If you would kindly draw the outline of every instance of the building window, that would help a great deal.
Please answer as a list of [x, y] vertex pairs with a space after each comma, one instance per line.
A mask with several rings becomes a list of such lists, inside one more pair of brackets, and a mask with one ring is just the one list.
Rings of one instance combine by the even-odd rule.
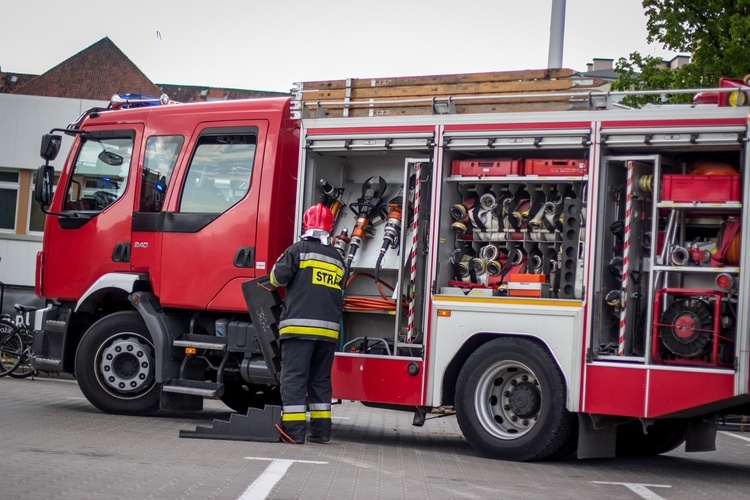
[[[28, 221], [27, 234], [39, 233], [39, 234], [43, 233], [46, 215], [41, 209], [39, 203], [34, 200], [34, 195], [36, 179], [36, 173], [33, 174], [30, 186], [28, 211], [29, 215]], [[55, 191], [60, 174], [56, 173], [54, 178], [53, 191]]]
[[15, 232], [17, 215], [19, 191], [19, 171], [0, 170], [0, 231], [9, 232]]

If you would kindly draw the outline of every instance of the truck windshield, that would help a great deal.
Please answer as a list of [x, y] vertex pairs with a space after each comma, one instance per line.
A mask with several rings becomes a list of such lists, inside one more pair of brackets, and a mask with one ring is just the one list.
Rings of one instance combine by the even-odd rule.
[[124, 192], [127, 184], [131, 157], [133, 149], [133, 138], [84, 138], [80, 146], [66, 194], [64, 209], [67, 210], [100, 212], [120, 198]]

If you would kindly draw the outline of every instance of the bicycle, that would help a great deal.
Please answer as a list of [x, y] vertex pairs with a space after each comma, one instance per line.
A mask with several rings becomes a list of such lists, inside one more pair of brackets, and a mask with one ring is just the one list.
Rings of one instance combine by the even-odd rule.
[[[0, 377], [7, 375], [16, 378], [25, 378], [37, 375], [38, 371], [31, 364], [33, 353], [33, 336], [27, 321], [29, 313], [35, 311], [37, 307], [14, 304], [16, 312], [15, 318], [8, 314], [0, 314]], [[0, 309], [1, 311], [4, 297], [4, 284], [0, 281]]]

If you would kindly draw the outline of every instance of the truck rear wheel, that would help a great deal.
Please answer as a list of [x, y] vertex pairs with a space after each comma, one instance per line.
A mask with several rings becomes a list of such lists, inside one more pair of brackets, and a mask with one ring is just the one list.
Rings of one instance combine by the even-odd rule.
[[659, 419], [647, 428], [648, 434], [644, 434], [641, 422], [637, 420], [623, 424], [617, 427], [616, 446], [616, 456], [654, 456], [672, 451], [684, 443], [686, 438], [687, 424], [687, 419]]
[[474, 449], [487, 457], [519, 461], [526, 461], [565, 456], [573, 452], [577, 442], [577, 420], [565, 407], [566, 389], [563, 377], [549, 353], [533, 341], [515, 338], [499, 338], [482, 345], [468, 358], [459, 375], [456, 390], [456, 408], [458, 423], [466, 439]]
[[254, 408], [263, 409], [265, 405], [281, 405], [281, 400], [279, 388], [272, 386], [251, 384], [244, 382], [229, 381], [231, 382], [225, 382], [225, 387], [224, 394], [220, 397], [223, 403], [237, 413], [246, 414], [249, 408]]
[[139, 313], [132, 311], [126, 311], [113, 314], [101, 319], [91, 326], [82, 339], [76, 354], [75, 369], [79, 386], [84, 395], [94, 406], [107, 413], [130, 415], [148, 415], [159, 409], [159, 388], [155, 381], [154, 348], [150, 334]]

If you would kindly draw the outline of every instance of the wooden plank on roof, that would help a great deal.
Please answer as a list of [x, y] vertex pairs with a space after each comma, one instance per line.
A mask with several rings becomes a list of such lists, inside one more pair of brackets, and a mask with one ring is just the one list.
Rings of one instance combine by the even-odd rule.
[[[527, 80], [541, 80], [568, 78], [578, 75], [577, 71], [570, 69], [536, 69], [512, 71], [462, 74], [434, 75], [398, 77], [370, 78], [350, 79], [350, 88], [395, 87], [409, 85], [437, 85], [490, 82], [505, 82]], [[347, 80], [329, 80], [327, 81], [315, 81], [296, 83], [301, 90], [324, 90], [343, 89], [347, 87]]]
[[581, 82], [571, 79], [558, 79], [556, 80], [542, 80], [503, 82], [485, 82], [470, 84], [421, 85], [374, 88], [359, 88], [349, 91], [345, 89], [339, 89], [316, 91], [302, 91], [301, 96], [302, 101], [317, 101], [321, 100], [332, 101], [347, 99], [347, 93], [350, 92], [349, 99], [385, 99], [397, 97], [430, 97], [487, 94], [522, 93], [539, 92], [561, 92], [584, 88], [594, 88], [603, 84], [603, 80], [593, 79], [587, 79]]

